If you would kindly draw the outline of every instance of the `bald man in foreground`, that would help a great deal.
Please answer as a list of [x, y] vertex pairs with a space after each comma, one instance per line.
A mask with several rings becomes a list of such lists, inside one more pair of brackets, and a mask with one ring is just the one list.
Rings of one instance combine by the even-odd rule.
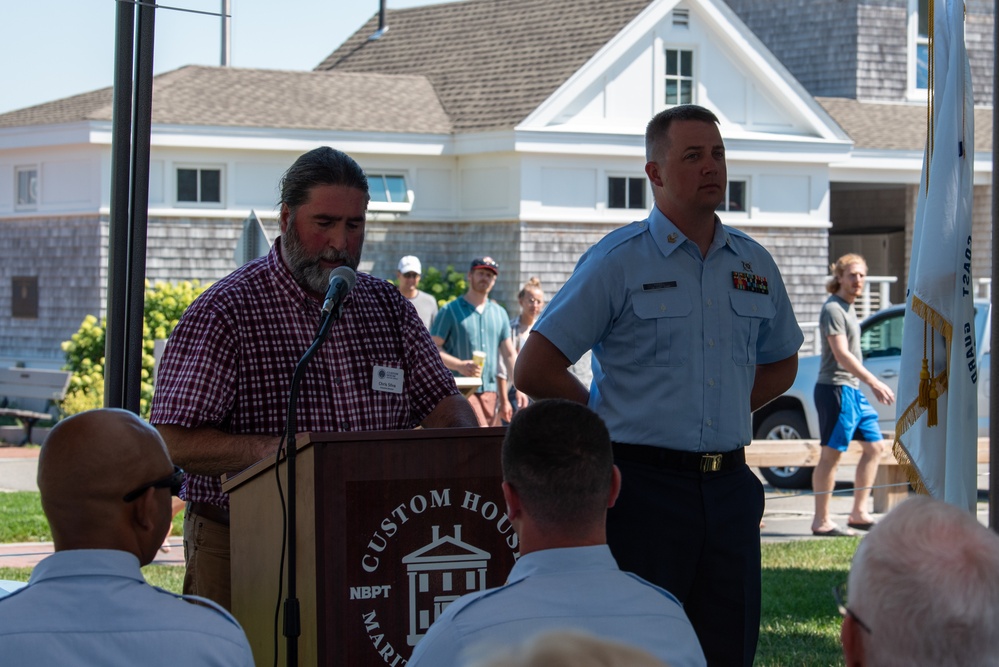
[[171, 463], [158, 431], [128, 411], [102, 408], [74, 415], [54, 426], [40, 451], [37, 477], [42, 506], [51, 527], [56, 552], [37, 565], [27, 586], [0, 600], [0, 660], [10, 665], [168, 665], [183, 664], [220, 666], [253, 665], [252, 653], [240, 625], [225, 610], [208, 600], [179, 596], [148, 585], [139, 569], [152, 561], [168, 530], [171, 518], [171, 495], [179, 489], [184, 474]]

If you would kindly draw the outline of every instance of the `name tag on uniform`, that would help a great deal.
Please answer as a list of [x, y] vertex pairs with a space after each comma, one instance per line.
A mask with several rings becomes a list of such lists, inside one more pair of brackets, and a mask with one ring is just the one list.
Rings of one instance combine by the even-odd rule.
[[648, 283], [643, 284], [643, 291], [652, 291], [673, 288], [677, 287], [676, 281], [666, 281], [662, 282]]
[[372, 386], [372, 390], [379, 391], [401, 394], [403, 390], [405, 370], [401, 369], [377, 365], [373, 367]]

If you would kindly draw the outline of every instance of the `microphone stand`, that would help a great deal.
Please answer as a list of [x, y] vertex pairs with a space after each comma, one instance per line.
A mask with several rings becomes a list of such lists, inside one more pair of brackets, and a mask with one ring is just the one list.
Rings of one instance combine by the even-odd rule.
[[295, 439], [297, 394], [308, 363], [325, 341], [333, 323], [340, 317], [342, 310], [342, 303], [327, 313], [321, 322], [314, 341], [297, 365], [291, 382], [286, 430], [287, 458], [286, 462], [288, 498], [287, 516], [288, 566], [288, 591], [284, 606], [284, 620], [283, 633], [286, 639], [287, 667], [298, 667], [298, 639], [301, 633], [300, 605], [297, 596], [297, 554], [296, 541], [297, 537], [296, 456], [297, 448]]

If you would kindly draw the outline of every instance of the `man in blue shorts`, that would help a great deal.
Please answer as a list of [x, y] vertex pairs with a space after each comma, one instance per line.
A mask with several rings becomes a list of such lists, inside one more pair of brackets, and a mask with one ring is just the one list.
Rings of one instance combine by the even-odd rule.
[[[863, 367], [860, 343], [860, 329], [853, 303], [862, 294], [867, 271], [866, 261], [858, 254], [848, 254], [839, 258], [831, 267], [833, 275], [826, 287], [830, 295], [820, 313], [819, 326], [821, 334], [821, 365], [814, 393], [822, 445], [820, 459], [813, 472], [813, 489], [815, 493], [815, 513], [812, 524], [812, 533], [817, 536], [847, 536], [855, 534], [849, 528], [868, 530], [875, 523], [866, 508], [884, 444], [879, 427], [877, 414], [859, 388], [860, 380], [869, 385], [877, 401], [890, 405], [895, 399], [892, 390]], [[856, 470], [853, 507], [848, 519], [848, 529], [844, 530], [833, 522], [829, 513], [831, 493], [834, 488], [836, 470], [841, 456], [855, 436], [861, 441], [863, 452]]]

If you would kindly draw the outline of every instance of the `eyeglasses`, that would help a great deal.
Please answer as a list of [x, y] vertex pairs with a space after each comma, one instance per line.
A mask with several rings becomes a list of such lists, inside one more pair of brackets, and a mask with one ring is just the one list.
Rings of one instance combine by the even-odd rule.
[[865, 623], [851, 610], [846, 606], [847, 594], [847, 584], [845, 582], [833, 587], [832, 591], [839, 613], [844, 617], [849, 616], [862, 628], [869, 634], [874, 634], [869, 626]]
[[524, 301], [531, 304], [538, 305], [542, 304], [543, 300], [539, 298], [529, 297], [524, 297]]
[[184, 477], [184, 472], [179, 466], [173, 465], [174, 470], [172, 474], [168, 476], [141, 486], [123, 496], [123, 502], [131, 502], [137, 499], [149, 488], [169, 488], [172, 496], [178, 496]]
[[403, 274], [404, 278], [412, 279], [419, 278], [421, 274], [414, 272], [408, 272]]

